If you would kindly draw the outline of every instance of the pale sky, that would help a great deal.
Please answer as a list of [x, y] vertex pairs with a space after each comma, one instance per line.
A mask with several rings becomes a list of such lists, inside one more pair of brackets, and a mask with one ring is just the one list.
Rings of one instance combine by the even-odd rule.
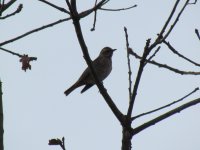
[[[72, 22], [68, 21], [33, 34], [12, 43], [8, 44], [3, 47], [21, 54], [27, 54], [38, 58], [38, 61], [31, 62], [32, 70], [22, 71], [19, 58], [10, 54], [0, 51], [0, 78], [3, 83], [4, 123], [4, 140], [5, 150], [61, 150], [60, 146], [48, 146], [48, 140], [52, 138], [59, 138], [66, 137], [66, 150], [100, 150], [104, 149], [117, 150], [121, 149], [122, 130], [120, 124], [112, 113], [96, 87], [96, 85], [83, 94], [80, 94], [81, 88], [77, 89], [67, 97], [62, 93], [77, 80], [82, 72], [87, 67], [77, 40]], [[160, 31], [173, 7], [174, 1], [162, 0], [145, 0], [141, 1], [126, 0], [122, 1], [110, 1], [104, 8], [122, 8], [137, 4], [138, 7], [125, 11], [116, 12], [98, 11], [96, 29], [93, 33], [90, 30], [93, 24], [93, 14], [81, 20], [83, 33], [91, 58], [95, 59], [103, 47], [107, 46], [118, 49], [113, 56], [113, 69], [109, 77], [104, 81], [104, 85], [118, 107], [123, 113], [127, 113], [128, 99], [128, 74], [125, 45], [124, 26], [128, 29], [130, 47], [132, 47], [137, 53], [141, 55], [147, 39], [152, 37], [152, 42]], [[192, 150], [200, 150], [199, 142], [200, 136], [200, 121], [199, 117], [200, 109], [200, 105], [196, 105], [145, 130], [133, 137], [132, 144], [134, 150], [158, 149], [167, 150], [171, 149]], [[176, 100], [182, 97], [190, 92], [200, 85], [200, 76], [195, 76], [189, 75], [183, 76], [155, 66], [147, 65], [143, 74], [139, 88], [134, 110], [133, 115], [139, 114], [156, 108]], [[33, 29], [69, 16], [50, 7], [36, 0], [18, 0], [5, 14], [11, 12], [17, 8], [18, 4], [23, 3], [23, 9], [21, 13], [5, 20], [1, 20], [0, 28], [1, 30], [0, 43], [22, 34]], [[193, 60], [199, 63], [200, 49], [200, 43], [194, 31], [196, 28], [200, 30], [200, 22], [199, 18], [200, 10], [200, 4], [188, 6], [171, 34], [167, 39], [178, 51]], [[154, 59], [161, 63], [170, 65], [179, 69], [189, 71], [199, 71], [199, 68], [183, 60], [179, 57], [173, 54], [165, 45], [161, 45], [161, 49]], [[134, 122], [133, 126], [137, 126], [178, 106], [189, 101], [200, 97], [199, 91], [194, 94], [179, 104], [156, 113], [139, 119]], [[86, 1], [77, 1], [79, 11], [93, 7], [95, 0], [88, 0]], [[138, 67], [139, 61], [131, 57], [132, 78], [134, 83]], [[49, 0], [51, 2], [63, 7], [67, 8], [65, 1]], [[179, 11], [183, 3], [180, 4]]]

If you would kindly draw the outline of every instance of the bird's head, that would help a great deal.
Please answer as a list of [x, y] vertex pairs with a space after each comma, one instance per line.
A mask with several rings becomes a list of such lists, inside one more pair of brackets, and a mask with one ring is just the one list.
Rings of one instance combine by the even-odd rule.
[[117, 49], [113, 49], [109, 47], [105, 47], [101, 50], [100, 55], [101, 56], [111, 58], [113, 54], [113, 52]]

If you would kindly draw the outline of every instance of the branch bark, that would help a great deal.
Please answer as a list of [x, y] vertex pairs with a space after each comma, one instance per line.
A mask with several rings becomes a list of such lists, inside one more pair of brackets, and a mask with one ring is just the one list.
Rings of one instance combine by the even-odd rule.
[[190, 107], [199, 103], [200, 103], [200, 98], [196, 99], [187, 103], [184, 104], [170, 111], [169, 111], [166, 113], [157, 117], [156, 118], [149, 121], [133, 129], [132, 132], [133, 136], [146, 129], [153, 125], [154, 125], [159, 122], [177, 113], [181, 112], [181, 111]]

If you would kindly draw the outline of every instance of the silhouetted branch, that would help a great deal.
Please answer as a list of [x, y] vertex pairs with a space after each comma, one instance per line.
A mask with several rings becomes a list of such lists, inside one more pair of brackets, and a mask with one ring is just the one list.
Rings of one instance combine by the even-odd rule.
[[159, 122], [177, 113], [179, 113], [183, 110], [199, 103], [200, 103], [200, 98], [193, 100], [178, 107], [170, 111], [169, 111], [166, 113], [157, 117], [156, 118], [149, 121], [137, 127], [132, 130], [132, 134], [133, 136], [146, 129], [153, 125], [154, 125]]
[[[92, 26], [91, 31], [94, 31], [95, 29], [96, 22], [97, 14], [97, 10], [95, 10], [94, 13], [94, 17], [93, 28]], [[95, 7], [97, 4], [97, 0], [95, 2]]]
[[135, 5], [125, 8], [114, 9], [100, 8], [100, 10], [109, 11], [122, 11], [134, 8], [135, 7], [137, 7], [137, 5]]
[[171, 51], [180, 57], [195, 65], [199, 67], [200, 67], [200, 64], [197, 63], [188, 58], [181, 54], [168, 42], [167, 43], [164, 39], [163, 43], [165, 43]]
[[62, 140], [58, 139], [59, 138], [55, 139], [50, 139], [48, 145], [58, 145], [63, 149], [61, 150], [66, 150], [65, 145], [65, 139], [63, 136]]
[[181, 98], [173, 102], [166, 105], [153, 110], [149, 111], [145, 113], [140, 114], [136, 116], [132, 117], [132, 121], [140, 117], [153, 113], [168, 107], [170, 107], [170, 106], [175, 104], [183, 100], [194, 93], [199, 90], [199, 88], [195, 88], [193, 91]]
[[[185, 9], [188, 4], [190, 0], [187, 0], [181, 10], [178, 14], [174, 22], [171, 26], [167, 33], [166, 33], [161, 41], [163, 42], [169, 35], [175, 26], [179, 19], [181, 15]], [[162, 36], [162, 35], [161, 34], [161, 36]]]
[[[145, 63], [146, 66], [147, 62], [152, 60], [153, 58], [154, 57], [155, 57], [158, 52], [159, 51], [161, 47], [159, 46], [153, 54], [149, 57]], [[132, 49], [131, 48], [131, 50], [132, 50]], [[130, 52], [131, 52], [131, 51], [130, 50]]]
[[199, 40], [200, 40], [200, 35], [198, 29], [195, 29], [195, 32]]
[[[12, 39], [5, 41], [1, 43], [0, 42], [0, 46], [2, 46], [15, 41], [27, 36], [31, 34], [42, 30], [53, 26], [63, 22], [68, 21], [72, 18], [70, 16], [69, 18], [61, 19], [52, 23], [48, 24], [38, 28], [34, 29], [23, 34]], [[78, 13], [79, 18], [83, 18], [87, 16], [97, 9], [98, 9], [108, 1], [106, 0], [102, 0], [104, 1], [99, 2], [95, 7], [82, 12], [79, 15]]]
[[2, 94], [3, 96], [2, 87], [2, 83], [0, 79], [0, 149], [3, 150], [4, 150], [4, 129], [3, 124], [4, 126], [4, 121], [3, 116], [4, 118], [3, 111], [3, 103]]
[[20, 57], [20, 61], [22, 64], [22, 70], [27, 71], [25, 70], [30, 69], [31, 71], [31, 67], [30, 62], [34, 60], [35, 62], [37, 59], [37, 57], [30, 57], [27, 55], [26, 54], [22, 55], [11, 51], [4, 48], [0, 47], [1, 50], [16, 56]]
[[23, 5], [21, 3], [16, 10], [14, 12], [3, 17], [0, 17], [0, 19], [5, 19], [9, 17], [13, 16], [18, 13], [21, 12], [21, 11], [23, 7]]
[[139, 85], [140, 81], [143, 71], [143, 70], [145, 66], [145, 62], [147, 57], [151, 51], [151, 49], [149, 49], [150, 44], [150, 40], [149, 38], [146, 42], [145, 49], [144, 47], [143, 55], [141, 59], [140, 64], [137, 75], [134, 86], [131, 98], [131, 101], [130, 101], [127, 113], [128, 118], [131, 118], [132, 113], [134, 104], [136, 98], [137, 92]]
[[[146, 62], [157, 66], [163, 68], [167, 69], [173, 72], [183, 75], [200, 75], [200, 72], [189, 71], [185, 71], [179, 70], [175, 68], [168, 66], [169, 65], [159, 63], [153, 60], [151, 61], [146, 60]], [[141, 60], [143, 58], [137, 54], [132, 50], [130, 53], [132, 55], [136, 58]]]
[[68, 11], [64, 8], [58, 6], [45, 0], [37, 0], [40, 1], [58, 10], [65, 13], [70, 14], [69, 11]]
[[192, 3], [187, 3], [190, 4], [196, 4], [197, 2], [197, 0], [196, 0]]
[[2, 46], [15, 41], [27, 36], [35, 32], [37, 32], [41, 30], [45, 29], [49, 27], [51, 27], [57, 24], [67, 21], [71, 19], [71, 17], [68, 18], [62, 19], [61, 19], [52, 23], [48, 24], [38, 28], [34, 29], [23, 34], [12, 39], [5, 41], [1, 43], [0, 42], [0, 46]]
[[[123, 115], [117, 107], [107, 92], [103, 85], [99, 80], [97, 76], [93, 66], [92, 63], [91, 59], [88, 52], [88, 49], [85, 42], [82, 32], [79, 20], [82, 18], [76, 18], [80, 16], [76, 16], [76, 7], [72, 7], [68, 1], [69, 0], [66, 0], [68, 6], [72, 17], [74, 26], [78, 40], [84, 56], [86, 62], [94, 78], [96, 84], [100, 92], [104, 98], [106, 102], [116, 117], [123, 126], [124, 124], [124, 117]], [[106, 0], [100, 2], [102, 2], [102, 5], [105, 1]]]
[[161, 42], [160, 41], [163, 37], [163, 35], [167, 27], [173, 16], [180, 1], [181, 0], [177, 0], [168, 18], [160, 32], [159, 35], [156, 40], [157, 42]]
[[125, 36], [126, 40], [126, 44], [127, 56], [128, 72], [128, 76], [129, 86], [128, 90], [129, 88], [129, 101], [131, 101], [131, 100], [132, 92], [131, 94], [132, 90], [132, 82], [131, 77], [132, 73], [131, 68], [130, 59], [129, 48], [130, 50], [129, 45], [128, 36], [127, 29], [128, 28], [124, 27]]
[[2, 6], [0, 12], [0, 14], [6, 10], [13, 4], [18, 0], [11, 0], [7, 3], [5, 5], [4, 0], [3, 1]]

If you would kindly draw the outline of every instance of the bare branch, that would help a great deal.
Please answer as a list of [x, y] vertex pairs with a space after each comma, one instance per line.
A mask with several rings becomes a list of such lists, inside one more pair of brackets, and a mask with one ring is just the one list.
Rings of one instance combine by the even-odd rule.
[[173, 16], [180, 1], [181, 0], [177, 0], [168, 18], [160, 33], [159, 34], [159, 35], [156, 41], [160, 41], [160, 40], [163, 36], [163, 34], [165, 31], [167, 27]]
[[16, 10], [14, 12], [3, 17], [0, 17], [0, 19], [5, 19], [9, 17], [13, 16], [18, 13], [21, 12], [21, 11], [23, 7], [23, 5], [21, 3]]
[[165, 43], [171, 51], [180, 57], [195, 65], [199, 67], [200, 67], [200, 64], [197, 63], [188, 58], [181, 54], [176, 50], [175, 49], [168, 41], [167, 43], [164, 39], [163, 43]]
[[[63, 22], [71, 20], [71, 17], [62, 19], [59, 20], [54, 22], [43, 26], [32, 30], [25, 33], [12, 39], [5, 41], [1, 43], [0, 42], [0, 46], [2, 46], [15, 41], [27, 36], [31, 34], [39, 31], [53, 26]], [[78, 18], [83, 18], [87, 16], [97, 9], [104, 5], [104, 4], [108, 1], [104, 0], [100, 2], [96, 5], [97, 6], [91, 9], [89, 9], [80, 13], [78, 16], [80, 17]], [[70, 6], [71, 8], [71, 5]]]
[[65, 13], [70, 14], [69, 11], [68, 11], [64, 8], [58, 6], [45, 0], [37, 0], [40, 1], [58, 10]]
[[[93, 28], [92, 26], [91, 31], [94, 31], [95, 30], [96, 22], [97, 14], [97, 10], [95, 10], [94, 13], [94, 17]], [[97, 4], [97, 0], [95, 0], [95, 8]]]
[[146, 66], [147, 62], [153, 59], [153, 57], [155, 57], [158, 52], [159, 51], [161, 47], [159, 46], [153, 54], [149, 57], [145, 63]]
[[188, 108], [199, 103], [200, 103], [200, 98], [193, 100], [178, 107], [170, 111], [169, 111], [166, 113], [157, 117], [156, 118], [149, 121], [137, 127], [132, 130], [132, 135], [135, 135], [144, 130], [148, 128], [153, 125], [154, 125], [159, 122], [177, 113], [179, 113], [183, 110]]
[[195, 29], [195, 32], [199, 40], [200, 40], [200, 35], [198, 29]]
[[71, 19], [71, 17], [68, 18], [62, 19], [61, 19], [52, 23], [48, 24], [38, 28], [34, 29], [23, 34], [12, 39], [5, 41], [1, 43], [0, 42], [0, 46], [2, 46], [15, 41], [27, 36], [35, 32], [37, 32], [41, 30], [45, 29], [49, 27], [51, 27], [57, 24], [67, 21]]
[[151, 50], [152, 49], [149, 49], [150, 44], [150, 40], [149, 38], [146, 42], [146, 43], [143, 53], [142, 59], [140, 60], [140, 64], [137, 75], [133, 90], [130, 103], [129, 104], [128, 110], [127, 113], [128, 118], [131, 118], [132, 113], [135, 100], [137, 93], [137, 91], [139, 86], [140, 80], [143, 72], [144, 66], [145, 68], [145, 63], [146, 59], [149, 54]]
[[[162, 42], [167, 38], [175, 26], [179, 19], [181, 15], [185, 9], [188, 4], [190, 0], [187, 0], [179, 13], [176, 18], [174, 22], [171, 26], [167, 33], [165, 34], [162, 40]], [[160, 36], [160, 35], [159, 34], [159, 36]], [[162, 35], [161, 34], [161, 36], [162, 36]]]
[[145, 113], [140, 114], [136, 116], [132, 117], [132, 121], [140, 117], [150, 114], [165, 108], [170, 107], [170, 106], [175, 104], [183, 100], [188, 97], [194, 93], [199, 90], [199, 88], [195, 88], [193, 91], [181, 98], [173, 102], [166, 105], [153, 110], [149, 111]]
[[[88, 49], [85, 42], [82, 32], [79, 20], [81, 19], [76, 17], [80, 17], [78, 16], [77, 16], [71, 15], [72, 17], [74, 26], [78, 40], [80, 45], [86, 62], [94, 78], [95, 82], [95, 83], [100, 91], [100, 92], [104, 98], [106, 102], [116, 117], [123, 126], [124, 124], [124, 116], [117, 107], [107, 92], [103, 85], [99, 80], [97, 76], [93, 66], [92, 63], [91, 59], [88, 52]], [[69, 7], [71, 7], [68, 1], [69, 0], [66, 0], [67, 3], [71, 13], [74, 14], [74, 10], [76, 13], [75, 7], [71, 8]], [[103, 2], [102, 0], [101, 2]]]
[[129, 91], [129, 101], [131, 101], [132, 97], [131, 99], [132, 93], [131, 94], [132, 91], [132, 83], [131, 76], [132, 74], [130, 62], [130, 55], [129, 50], [130, 52], [129, 48], [130, 50], [129, 45], [128, 36], [127, 29], [128, 28], [124, 27], [125, 36], [126, 40], [126, 44], [127, 56], [128, 72], [128, 75], [129, 79], [128, 77], [129, 83], [129, 89], [128, 87]]
[[[189, 71], [185, 71], [179, 70], [175, 68], [169, 66], [165, 64], [162, 64], [152, 60], [152, 61], [145, 60], [149, 63], [155, 65], [159, 67], [164, 68], [176, 73], [183, 75], [200, 75], [200, 72]], [[138, 59], [140, 59], [141, 61], [142, 57], [137, 54], [133, 51], [129, 53]]]
[[122, 11], [130, 9], [137, 7], [137, 5], [135, 5], [125, 8], [114, 9], [100, 8], [100, 10], [109, 11]]
[[10, 0], [9, 2], [5, 4], [3, 0], [3, 4], [0, 11], [1, 13], [8, 9], [10, 6], [14, 4], [17, 0]]
[[197, 0], [196, 0], [192, 3], [187, 3], [190, 4], [196, 4], [197, 2]]

